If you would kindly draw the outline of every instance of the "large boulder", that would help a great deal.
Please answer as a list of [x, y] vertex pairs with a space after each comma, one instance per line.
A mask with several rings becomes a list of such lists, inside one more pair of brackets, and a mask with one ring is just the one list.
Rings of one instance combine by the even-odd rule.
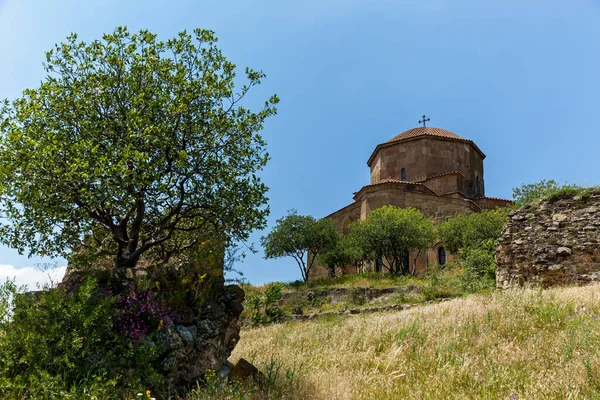
[[[211, 294], [201, 305], [191, 306], [183, 306], [169, 310], [173, 324], [159, 331], [152, 341], [158, 352], [158, 370], [166, 379], [166, 388], [152, 388], [158, 395], [165, 398], [182, 393], [196, 386], [197, 381], [202, 381], [207, 370], [217, 371], [224, 365], [239, 339], [240, 326], [239, 319], [243, 310], [244, 292], [238, 285], [225, 285], [222, 272], [216, 271], [217, 276], [213, 277]], [[116, 273], [109, 264], [94, 265], [86, 269], [69, 267], [60, 285], [67, 285], [89, 274], [94, 274], [98, 279], [99, 286], [106, 286], [114, 295], [129, 284], [133, 284], [140, 279], [156, 279], [156, 274], [170, 274], [178, 267], [168, 266], [162, 269], [150, 268], [148, 262], [141, 262], [133, 269]], [[171, 287], [166, 286], [161, 290], [171, 290]]]

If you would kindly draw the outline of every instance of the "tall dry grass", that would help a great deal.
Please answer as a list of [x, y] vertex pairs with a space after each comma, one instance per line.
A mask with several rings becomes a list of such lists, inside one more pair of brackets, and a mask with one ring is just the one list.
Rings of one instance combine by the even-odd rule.
[[395, 313], [324, 318], [308, 322], [294, 322], [257, 328], [244, 331], [231, 359], [236, 362], [241, 356], [262, 366], [276, 361], [285, 373], [297, 379], [292, 393], [286, 390], [285, 399], [592, 399], [600, 397], [600, 286], [544, 290], [522, 290], [469, 297]]

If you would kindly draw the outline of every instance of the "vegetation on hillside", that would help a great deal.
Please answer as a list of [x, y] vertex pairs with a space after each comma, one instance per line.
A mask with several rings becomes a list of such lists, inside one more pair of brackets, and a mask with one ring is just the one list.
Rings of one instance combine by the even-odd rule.
[[329, 219], [322, 219], [318, 220], [311, 216], [298, 215], [296, 211], [292, 210], [285, 216], [277, 220], [274, 228], [269, 234], [261, 238], [261, 243], [264, 249], [265, 258], [292, 257], [297, 263], [304, 281], [308, 280], [310, 273], [315, 262], [321, 254], [335, 247], [339, 237], [334, 222]]
[[[361, 309], [402, 304], [419, 304], [438, 299], [460, 297], [469, 293], [462, 284], [463, 269], [459, 266], [450, 264], [443, 268], [439, 267], [430, 270], [427, 274], [419, 276], [373, 273], [351, 274], [309, 281], [305, 283], [299, 281], [288, 283], [274, 282], [259, 286], [247, 284], [241, 285], [246, 293], [245, 309], [242, 315], [242, 320], [253, 325], [279, 322], [282, 318], [299, 312], [316, 315], [353, 309]], [[381, 295], [374, 298], [367, 298], [365, 290], [375, 290], [395, 288], [395, 292]], [[345, 295], [335, 294], [338, 289], [345, 290]]]
[[370, 212], [366, 220], [358, 220], [350, 226], [350, 234], [355, 237], [355, 241], [364, 254], [370, 255], [370, 260], [379, 260], [389, 273], [406, 275], [413, 274], [416, 268], [416, 259], [415, 267], [411, 269], [410, 260], [404, 261], [412, 250], [418, 254], [433, 245], [435, 234], [432, 219], [424, 216], [419, 210], [412, 208], [403, 208], [387, 205]]
[[30, 398], [86, 398], [93, 395], [99, 398], [116, 398], [162, 384], [162, 376], [157, 373], [157, 350], [146, 339], [172, 324], [168, 310], [153, 292], [130, 286], [119, 295], [105, 285], [99, 286], [96, 278], [87, 277], [52, 290], [23, 293], [10, 281], [0, 286], [0, 383], [0, 397], [13, 399]]
[[583, 198], [588, 196], [590, 190], [598, 189], [598, 187], [586, 187], [568, 183], [560, 184], [553, 180], [541, 180], [540, 182], [529, 184], [524, 184], [519, 187], [513, 189], [514, 207], [522, 207], [537, 200], [546, 199], [554, 201], [562, 197], [579, 195]]
[[[243, 389], [213, 387], [212, 396], [227, 399], [332, 399], [466, 399], [588, 399], [600, 397], [600, 299], [597, 286], [545, 290], [523, 290], [477, 295], [396, 313], [362, 315], [351, 317], [334, 316], [301, 323], [293, 322], [245, 330], [233, 354], [233, 360], [243, 357], [261, 366], [275, 363], [279, 372], [275, 385], [263, 389], [250, 383]], [[202, 390], [188, 397], [195, 400], [211, 398]]]
[[495, 287], [495, 280], [496, 268], [494, 248], [508, 218], [508, 209], [489, 210], [468, 214], [460, 214], [452, 217], [437, 227], [438, 237], [455, 256], [458, 262], [464, 269], [462, 276], [462, 287], [469, 292], [475, 292]]
[[389, 273], [407, 275], [415, 272], [405, 260], [410, 251], [415, 251], [419, 254], [433, 244], [435, 233], [432, 220], [413, 208], [401, 208], [387, 205], [373, 210], [366, 220], [359, 220], [350, 225], [348, 234], [342, 236], [337, 232], [334, 221], [326, 218], [318, 220], [310, 216], [302, 216], [293, 211], [286, 216], [277, 220], [276, 225], [270, 233], [261, 239], [266, 258], [292, 257], [298, 263], [304, 282], [307, 282], [315, 262], [320, 263], [328, 268], [331, 276], [335, 276], [337, 270], [343, 273], [348, 266], [379, 260]]

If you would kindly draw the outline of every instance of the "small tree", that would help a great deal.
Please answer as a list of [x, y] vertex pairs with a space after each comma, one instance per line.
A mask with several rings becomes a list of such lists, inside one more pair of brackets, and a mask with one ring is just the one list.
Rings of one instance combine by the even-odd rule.
[[48, 75], [38, 88], [24, 91], [24, 96], [11, 103], [7, 99], [0, 108], [0, 215], [11, 223], [0, 226], [0, 241], [23, 252], [28, 248], [30, 254], [68, 257], [76, 246], [90, 246], [99, 254], [112, 257], [116, 268], [133, 267], [143, 253], [152, 250], [169, 257], [198, 245], [207, 224], [237, 240], [245, 240], [252, 230], [264, 226], [268, 212], [265, 186], [256, 175], [268, 161], [264, 141], [259, 134], [265, 119], [276, 113], [277, 96], [272, 96], [257, 113], [239, 105], [251, 87], [258, 85], [265, 74], [246, 68], [247, 84], [234, 90], [235, 65], [227, 60], [216, 46], [217, 39], [212, 31], [196, 29], [193, 35], [184, 32], [165, 42], [156, 40], [156, 36], [145, 30], [133, 35], [121, 27], [91, 43], [79, 42], [75, 33], [47, 54], [45, 68]]
[[333, 248], [321, 254], [318, 261], [329, 269], [330, 276], [335, 276], [337, 267], [343, 275], [346, 268], [351, 265], [355, 265], [364, 260], [364, 256], [358, 243], [354, 235], [348, 234], [350, 235], [341, 236]]
[[437, 226], [438, 238], [443, 242], [448, 250], [452, 253], [456, 253], [461, 249], [469, 247], [476, 247], [489, 240], [493, 242], [498, 239], [508, 218], [507, 213], [508, 209], [485, 210], [477, 213], [455, 215]]
[[400, 208], [388, 205], [374, 210], [369, 215], [367, 219], [358, 221], [351, 225], [351, 234], [358, 240], [358, 244], [364, 252], [370, 254], [372, 258], [377, 258], [381, 259], [385, 268], [391, 273], [400, 274], [410, 274], [410, 266], [403, 261], [410, 251], [420, 251], [430, 247], [433, 243], [435, 236], [431, 219], [427, 218], [419, 211], [413, 208]]
[[325, 219], [317, 220], [311, 216], [298, 215], [293, 209], [288, 215], [277, 220], [276, 225], [268, 235], [261, 238], [261, 243], [264, 248], [265, 258], [267, 259], [288, 256], [292, 257], [297, 263], [300, 269], [304, 283], [308, 280], [312, 268], [318, 256], [334, 247], [339, 237], [334, 222], [329, 219]]
[[477, 213], [458, 215], [452, 217], [438, 226], [438, 236], [445, 244], [449, 251], [459, 255], [458, 260], [464, 269], [461, 279], [464, 289], [474, 292], [494, 287], [496, 266], [494, 248], [496, 242], [499, 237], [508, 218], [508, 208], [489, 210]]

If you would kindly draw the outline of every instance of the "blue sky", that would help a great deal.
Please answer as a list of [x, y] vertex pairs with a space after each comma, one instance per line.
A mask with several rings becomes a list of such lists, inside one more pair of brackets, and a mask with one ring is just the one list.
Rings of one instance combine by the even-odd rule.
[[[444, 128], [476, 142], [486, 154], [485, 169], [486, 195], [510, 199], [513, 187], [547, 178], [585, 185], [600, 184], [598, 115], [600, 86], [600, 2], [596, 0], [502, 0], [472, 1], [454, 0], [396, 0], [214, 1], [136, 1], [132, 0], [60, 1], [0, 0], [0, 98], [15, 99], [25, 88], [37, 86], [44, 75], [42, 67], [45, 51], [74, 31], [84, 40], [93, 40], [123, 24], [134, 30], [146, 28], [166, 39], [185, 29], [200, 27], [216, 31], [223, 54], [239, 65], [262, 70], [268, 75], [246, 104], [259, 104], [274, 92], [281, 98], [278, 115], [267, 122], [264, 133], [272, 159], [262, 175], [269, 188], [271, 212], [269, 227], [290, 208], [320, 218], [352, 202], [352, 193], [368, 183], [369, 172], [365, 162], [376, 145], [414, 126], [424, 112], [431, 117], [430, 125]], [[253, 284], [301, 277], [293, 260], [265, 260], [257, 253], [237, 266]], [[5, 247], [0, 247], [0, 264], [7, 272], [30, 267], [40, 260], [28, 259]], [[257, 232], [251, 238], [257, 244], [262, 232]]]

